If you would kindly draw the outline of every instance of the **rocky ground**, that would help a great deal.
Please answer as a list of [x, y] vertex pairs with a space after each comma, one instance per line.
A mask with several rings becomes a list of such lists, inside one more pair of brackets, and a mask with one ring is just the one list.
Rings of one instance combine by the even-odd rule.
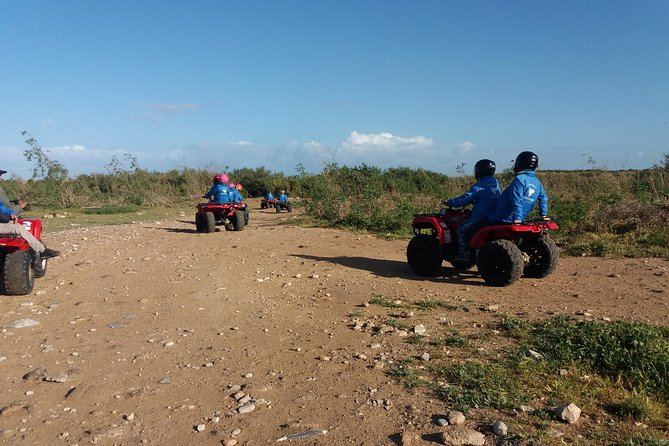
[[[345, 231], [291, 225], [294, 215], [259, 209], [259, 202], [252, 201], [251, 219], [245, 231], [196, 234], [191, 213], [160, 221], [73, 229], [44, 236], [50, 246], [64, 252], [50, 263], [46, 277], [38, 280], [31, 296], [0, 296], [0, 380], [0, 440], [1, 444], [52, 445], [64, 444], [237, 445], [273, 444], [283, 437], [288, 443], [310, 445], [362, 445], [439, 444], [437, 419], [447, 418], [450, 408], [427, 393], [411, 393], [387, 375], [389, 365], [418, 353], [406, 341], [406, 332], [395, 329], [381, 335], [363, 328], [372, 321], [384, 321], [389, 309], [368, 303], [379, 295], [391, 301], [443, 300], [470, 310], [439, 309], [403, 314], [410, 331], [422, 324], [426, 335], [438, 336], [444, 329], [483, 330], [494, 322], [492, 312], [540, 318], [562, 313], [607, 320], [621, 319], [669, 326], [669, 263], [656, 259], [562, 258], [556, 274], [542, 280], [523, 279], [509, 288], [487, 288], [474, 271], [460, 274], [444, 266], [439, 277], [424, 279], [411, 274], [405, 259], [406, 241], [390, 241]], [[470, 416], [464, 424], [484, 433], [486, 444], [494, 444], [492, 431]], [[569, 426], [558, 426], [568, 439], [578, 433]], [[431, 351], [432, 356], [448, 357], [448, 351]], [[290, 436], [307, 432], [312, 436], [296, 438]]]

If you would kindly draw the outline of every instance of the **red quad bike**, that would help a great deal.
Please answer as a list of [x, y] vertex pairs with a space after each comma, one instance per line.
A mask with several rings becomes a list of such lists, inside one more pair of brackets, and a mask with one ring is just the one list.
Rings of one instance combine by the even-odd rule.
[[198, 203], [195, 218], [196, 230], [200, 233], [209, 233], [215, 231], [217, 223], [224, 224], [226, 230], [242, 231], [249, 220], [249, 212], [245, 203], [239, 203], [235, 204], [229, 203], [224, 204], [204, 203]]
[[275, 199], [269, 199], [263, 198], [261, 201], [261, 209], [267, 209], [271, 207], [274, 207], [276, 202], [279, 200]]
[[456, 232], [459, 226], [470, 214], [469, 210], [447, 208], [436, 214], [416, 214], [412, 221], [414, 235], [407, 248], [407, 260], [412, 270], [417, 274], [423, 276], [433, 276], [440, 268], [443, 260], [449, 261], [455, 268], [465, 270], [470, 268], [475, 264], [484, 281], [490, 286], [507, 286], [518, 280], [522, 275], [533, 278], [543, 278], [553, 273], [557, 266], [559, 254], [557, 247], [549, 236], [547, 231], [558, 229], [558, 224], [552, 221], [538, 220], [529, 221], [518, 224], [503, 224], [483, 227], [470, 239], [470, 261], [454, 261], [457, 251]]
[[292, 204], [289, 202], [281, 202], [277, 200], [274, 204], [275, 209], [276, 213], [280, 213], [282, 210], [286, 210], [288, 212], [292, 212]]
[[[32, 291], [36, 277], [33, 268], [33, 255], [29, 245], [26, 240], [19, 236], [3, 235], [0, 239], [0, 293], [8, 295], [24, 295], [28, 294]], [[39, 219], [31, 218], [29, 219], [19, 219], [18, 223], [23, 225], [34, 236], [39, 240], [41, 236], [42, 224]], [[41, 267], [45, 272], [47, 268], [47, 259], [42, 259]]]

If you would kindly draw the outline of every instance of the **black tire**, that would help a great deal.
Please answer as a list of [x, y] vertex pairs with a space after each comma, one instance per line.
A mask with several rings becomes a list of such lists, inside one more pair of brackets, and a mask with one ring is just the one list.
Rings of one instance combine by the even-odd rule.
[[216, 219], [214, 213], [212, 212], [205, 212], [204, 215], [204, 225], [205, 229], [204, 232], [208, 233], [215, 232], [216, 223]]
[[244, 217], [245, 225], [248, 225], [250, 218], [250, 213], [247, 207], [244, 211]]
[[292, 205], [293, 204], [289, 203], [287, 205], [287, 212], [290, 212], [288, 213], [292, 212]]
[[531, 239], [526, 239], [520, 247], [522, 251], [526, 253], [529, 257], [529, 262], [525, 265], [523, 273], [525, 277], [536, 278], [543, 278], [553, 273], [557, 267], [559, 256], [559, 251], [552, 239], [547, 236]]
[[196, 232], [201, 233], [205, 232], [205, 224], [203, 215], [199, 213], [197, 213], [195, 217]]
[[236, 210], [234, 214], [233, 223], [235, 232], [236, 231], [241, 231], [244, 229], [245, 223], [245, 214], [244, 212], [240, 210]]
[[261, 209], [266, 209], [268, 206], [265, 202], [261, 202]]
[[431, 276], [435, 275], [442, 265], [442, 259], [440, 253], [439, 243], [435, 237], [425, 234], [419, 234], [412, 238], [407, 247], [407, 260], [411, 269], [417, 274], [421, 276]]
[[477, 267], [479, 272], [487, 284], [493, 286], [506, 286], [511, 284], [518, 280], [522, 274], [524, 265], [521, 251], [514, 243], [508, 240], [495, 240], [484, 245], [480, 250], [477, 257]]
[[[13, 252], [0, 255], [0, 265], [2, 273], [2, 293], [9, 295], [27, 295], [32, 291], [34, 284], [35, 276], [32, 267], [32, 257], [30, 252], [18, 250]], [[45, 260], [41, 263], [45, 267]]]
[[279, 204], [275, 204], [275, 207], [276, 213], [280, 213], [281, 211], [281, 206]]

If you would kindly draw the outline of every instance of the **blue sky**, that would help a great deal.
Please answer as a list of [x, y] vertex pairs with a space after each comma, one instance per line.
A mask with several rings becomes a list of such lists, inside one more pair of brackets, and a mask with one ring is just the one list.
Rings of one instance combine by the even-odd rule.
[[532, 149], [539, 154], [541, 169], [644, 168], [659, 162], [669, 149], [669, 1], [601, 1], [452, 1], [278, 0], [266, 1], [4, 0], [0, 18], [0, 168], [28, 179], [32, 170], [22, 154], [27, 147], [20, 132], [27, 129], [52, 158], [62, 163], [74, 174], [105, 171], [113, 156], [122, 159], [127, 152], [149, 171], [188, 167], [220, 170], [259, 166], [293, 175], [298, 162], [315, 173], [326, 163], [421, 167], [453, 175], [462, 162], [468, 172], [479, 158], [491, 158], [505, 168], [520, 150]]

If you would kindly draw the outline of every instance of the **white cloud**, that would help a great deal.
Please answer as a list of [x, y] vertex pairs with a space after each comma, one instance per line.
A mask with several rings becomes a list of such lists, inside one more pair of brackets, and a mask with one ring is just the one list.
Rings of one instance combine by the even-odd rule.
[[245, 140], [240, 140], [240, 141], [229, 143], [233, 146], [242, 147], [248, 147], [256, 145], [253, 142]]
[[476, 148], [477, 144], [471, 141], [468, 141], [468, 140], [461, 143], [457, 144], [457, 146], [460, 151], [460, 152], [465, 153], [470, 152]]
[[198, 109], [197, 105], [192, 103], [174, 104], [162, 104], [142, 103], [138, 103], [136, 107], [148, 110], [132, 117], [135, 119], [147, 119], [155, 123], [160, 123], [164, 122], [168, 115], [172, 115], [178, 113], [194, 111]]
[[353, 131], [342, 144], [344, 151], [361, 153], [368, 151], [394, 152], [400, 149], [404, 149], [410, 147], [430, 147], [434, 144], [432, 139], [424, 136], [404, 137], [397, 136], [387, 132], [366, 134]]

